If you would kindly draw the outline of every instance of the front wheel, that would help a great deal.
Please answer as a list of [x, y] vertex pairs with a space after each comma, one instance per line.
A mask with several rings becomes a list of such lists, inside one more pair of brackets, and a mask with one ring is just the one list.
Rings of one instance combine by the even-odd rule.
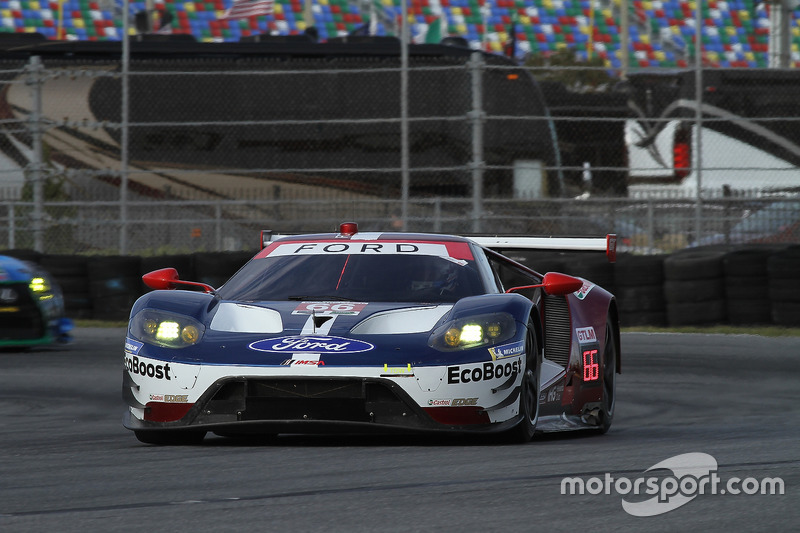
[[527, 443], [532, 439], [538, 421], [539, 405], [541, 361], [535, 331], [533, 324], [529, 323], [527, 329], [525, 345], [525, 367], [521, 387], [519, 403], [521, 418], [520, 423], [511, 430], [511, 436], [514, 442]]

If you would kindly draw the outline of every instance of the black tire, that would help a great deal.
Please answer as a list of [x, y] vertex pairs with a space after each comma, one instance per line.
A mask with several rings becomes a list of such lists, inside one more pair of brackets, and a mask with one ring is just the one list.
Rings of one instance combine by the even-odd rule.
[[603, 360], [602, 384], [603, 390], [601, 412], [600, 433], [605, 434], [610, 428], [614, 417], [616, 398], [616, 384], [617, 362], [618, 351], [616, 329], [609, 319], [606, 326], [605, 350]]
[[190, 445], [197, 445], [201, 443], [206, 435], [206, 431], [180, 431], [158, 430], [135, 430], [134, 434], [141, 443], [165, 446]]
[[627, 287], [661, 285], [664, 280], [664, 256], [660, 255], [647, 256], [624, 254], [619, 256], [615, 266], [615, 283], [619, 290], [620, 287]]
[[770, 279], [788, 279], [795, 280], [800, 279], [800, 246], [792, 246], [770, 256], [767, 261], [767, 271]]
[[768, 291], [769, 299], [773, 301], [784, 302], [800, 302], [800, 286], [795, 285], [789, 280], [781, 280], [777, 279], [773, 280]]
[[670, 326], [697, 326], [717, 324], [722, 324], [726, 322], [726, 314], [727, 308], [725, 300], [721, 299], [701, 302], [681, 303], [668, 303], [667, 308], [667, 313], [668, 321]]
[[790, 327], [800, 327], [800, 303], [788, 302], [772, 302], [772, 306], [771, 311], [773, 322], [778, 325]]
[[533, 438], [538, 420], [539, 410], [540, 379], [541, 367], [541, 356], [533, 324], [529, 323], [527, 328], [526, 343], [525, 347], [526, 355], [525, 359], [526, 363], [521, 386], [519, 404], [522, 417], [520, 423], [510, 430], [511, 441], [518, 443], [527, 443]]
[[726, 254], [723, 260], [723, 268], [726, 278], [735, 277], [764, 277], [767, 273], [767, 260], [772, 251], [770, 248], [759, 248], [753, 247], [734, 250]]
[[65, 278], [81, 278], [86, 279], [88, 274], [88, 257], [77, 255], [41, 255], [40, 265], [54, 277], [58, 279]]
[[644, 326], [667, 326], [667, 315], [665, 310], [663, 311], [646, 311], [624, 312], [620, 311], [620, 323], [623, 327]]
[[664, 296], [668, 304], [677, 303], [688, 303], [724, 299], [725, 297], [725, 287], [722, 279], [706, 279], [702, 280], [664, 281]]
[[769, 324], [772, 322], [771, 313], [771, 301], [764, 299], [755, 300], [745, 299], [727, 300], [727, 311], [729, 323], [733, 325], [752, 325]]
[[664, 313], [666, 304], [664, 297], [663, 285], [627, 286], [617, 287], [615, 294], [620, 312], [652, 311]]
[[766, 278], [754, 278], [734, 276], [726, 276], [725, 281], [725, 291], [727, 299], [750, 300], [768, 299], [769, 289], [769, 285]]
[[664, 271], [665, 279], [670, 280], [683, 280], [714, 279], [721, 278], [723, 274], [722, 260], [726, 253], [720, 251], [692, 251], [675, 254], [667, 258], [664, 262]]

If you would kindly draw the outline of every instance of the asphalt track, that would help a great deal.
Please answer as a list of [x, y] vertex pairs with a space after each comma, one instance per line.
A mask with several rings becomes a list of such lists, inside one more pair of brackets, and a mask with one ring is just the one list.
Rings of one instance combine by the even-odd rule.
[[[800, 520], [800, 338], [766, 338], [751, 336], [648, 334], [623, 334], [623, 374], [619, 377], [616, 420], [608, 435], [576, 435], [542, 438], [524, 446], [482, 441], [385, 437], [282, 437], [271, 443], [238, 443], [211, 436], [197, 447], [153, 447], [140, 444], [121, 424], [122, 329], [78, 329], [72, 346], [40, 348], [24, 353], [0, 353], [0, 531], [289, 531], [484, 531], [796, 531]], [[632, 482], [657, 475], [666, 491], [670, 470], [645, 471], [656, 464], [682, 454], [703, 452], [714, 458], [723, 487], [734, 478], [751, 479], [750, 490], [765, 478], [781, 478], [785, 495], [699, 494], [679, 508], [650, 517], [635, 517], [623, 510], [622, 500], [642, 502], [653, 496], [620, 495], [615, 488], [622, 477]], [[579, 477], [588, 487], [584, 495], [560, 493], [564, 477]], [[608, 494], [589, 494], [608, 473], [613, 480]]]

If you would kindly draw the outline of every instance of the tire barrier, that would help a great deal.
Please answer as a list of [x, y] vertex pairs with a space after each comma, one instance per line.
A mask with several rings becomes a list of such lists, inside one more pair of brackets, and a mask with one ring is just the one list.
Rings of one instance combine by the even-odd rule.
[[193, 254], [194, 271], [195, 275], [194, 281], [205, 283], [215, 288], [219, 288], [228, 279], [240, 268], [253, 257], [254, 252], [207, 252]]
[[39, 262], [43, 269], [50, 273], [57, 282], [63, 292], [65, 311], [68, 317], [75, 318], [93, 318], [92, 296], [90, 292], [88, 268], [89, 257], [76, 255], [42, 255]]
[[664, 260], [664, 293], [666, 304], [668, 326], [673, 326], [722, 324], [726, 322], [727, 310], [723, 277], [723, 259], [727, 253], [722, 251], [712, 250], [692, 250], [675, 253]]
[[[671, 255], [645, 255], [619, 254], [617, 263], [609, 264], [599, 255], [536, 251], [507, 250], [509, 257], [541, 273], [562, 272], [586, 278], [616, 294], [621, 326], [675, 326], [725, 324], [742, 325], [775, 325], [800, 327], [800, 246], [763, 245], [744, 245], [726, 250], [718, 248], [685, 250]], [[77, 256], [38, 254], [29, 250], [0, 250], [0, 255], [8, 255], [39, 264], [52, 275], [64, 293], [67, 313], [71, 318], [90, 318], [106, 320], [127, 320], [132, 303], [148, 290], [141, 281], [142, 274], [161, 268], [174, 267], [182, 279], [202, 282], [218, 288], [253, 256], [254, 252], [216, 252], [147, 257], [123, 256]]]
[[126, 320], [129, 316], [131, 306], [142, 293], [141, 273], [141, 258], [133, 256], [98, 256], [90, 259], [87, 265], [87, 271], [89, 282], [89, 290], [92, 301], [92, 318], [107, 320]]
[[773, 323], [784, 326], [800, 326], [800, 246], [790, 246], [769, 256], [767, 260], [767, 271], [769, 294], [771, 305], [771, 318]]
[[667, 324], [666, 303], [664, 296], [664, 264], [665, 256], [661, 255], [645, 256], [639, 255], [619, 254], [615, 268], [616, 295], [618, 306], [620, 323], [623, 327], [632, 326], [663, 326]]
[[731, 251], [723, 259], [723, 266], [728, 322], [734, 325], [749, 325], [768, 324], [772, 323], [767, 263], [769, 256], [777, 250], [773, 247], [759, 247], [755, 246]]

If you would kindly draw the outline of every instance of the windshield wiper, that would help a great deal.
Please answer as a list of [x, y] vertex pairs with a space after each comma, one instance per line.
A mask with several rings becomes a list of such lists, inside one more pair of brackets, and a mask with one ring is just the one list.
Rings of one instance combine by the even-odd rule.
[[294, 301], [306, 301], [304, 300], [313, 301], [360, 301], [355, 299], [339, 296], [316, 296], [302, 295], [300, 296], [288, 296], [286, 299]]

